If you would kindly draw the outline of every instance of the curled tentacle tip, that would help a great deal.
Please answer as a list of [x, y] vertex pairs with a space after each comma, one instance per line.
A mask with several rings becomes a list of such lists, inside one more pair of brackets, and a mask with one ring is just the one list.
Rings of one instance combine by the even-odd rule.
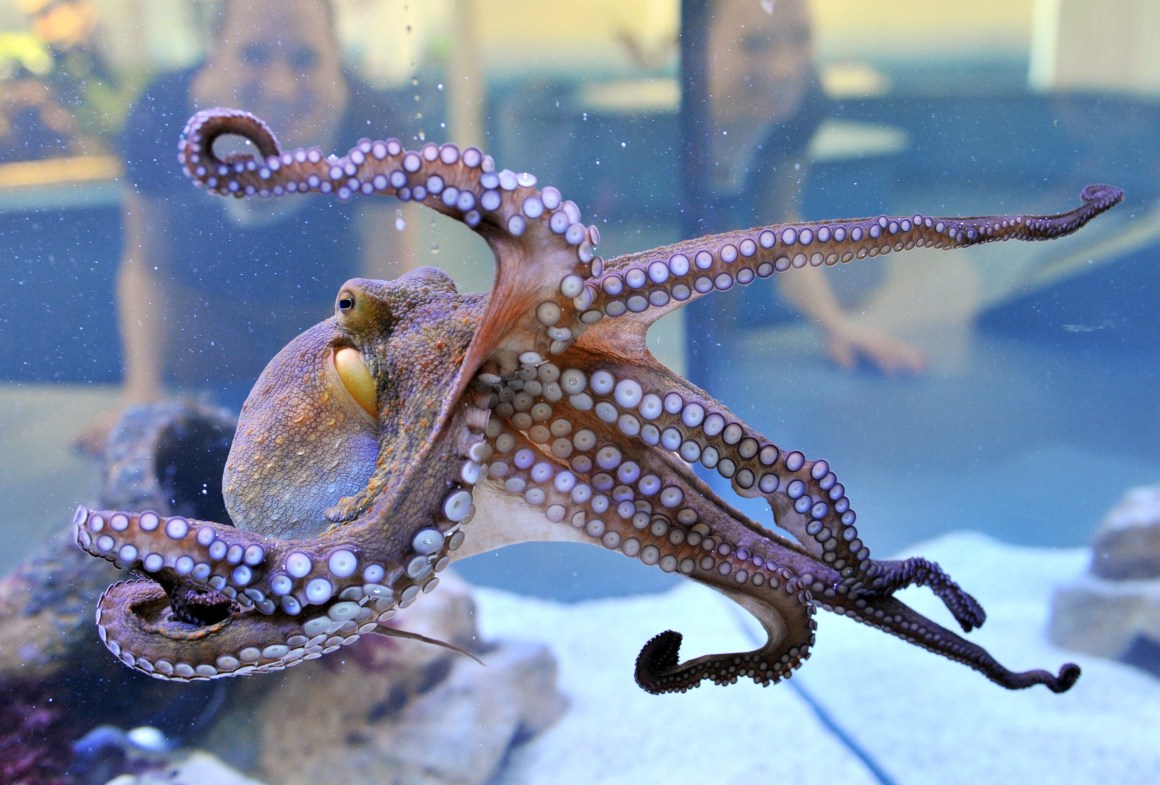
[[247, 140], [257, 148], [262, 158], [267, 159], [281, 154], [280, 146], [274, 133], [266, 123], [256, 116], [243, 110], [221, 107], [196, 112], [188, 121], [183, 132], [181, 146], [187, 157], [187, 167], [200, 161], [214, 164], [231, 163], [239, 158], [235, 155], [220, 160], [213, 152], [213, 143], [219, 137], [225, 135], [237, 135]]
[[964, 632], [970, 632], [982, 626], [986, 620], [986, 612], [978, 601], [970, 594], [960, 590], [955, 596], [956, 602], [946, 602], [956, 620], [960, 625]]
[[636, 660], [635, 679], [639, 687], [652, 694], [660, 694], [667, 691], [659, 682], [659, 676], [676, 668], [679, 661], [679, 651], [683, 636], [679, 632], [668, 630], [655, 636], [644, 645]]
[[1081, 673], [1079, 666], [1073, 663], [1064, 663], [1057, 674], [1044, 670], [1027, 671], [1022, 673], [1007, 674], [1006, 678], [995, 679], [997, 682], [1008, 689], [1019, 690], [1041, 684], [1045, 686], [1052, 692], [1058, 694], [1068, 691], [1077, 681]]
[[977, 607], [977, 612], [963, 618], [959, 619], [960, 624], [964, 632], [971, 632], [983, 626], [986, 620], [986, 613], [981, 607]]
[[1046, 686], [1054, 693], [1059, 694], [1068, 691], [1076, 682], [1081, 674], [1081, 670], [1079, 666], [1073, 663], [1065, 663], [1060, 669], [1058, 675], [1051, 680], [1046, 682]]
[[75, 546], [81, 550], [92, 555], [98, 555], [91, 552], [92, 538], [91, 534], [87, 530], [87, 523], [89, 515], [89, 510], [82, 505], [77, 507], [74, 514], [72, 530], [72, 540]]
[[1124, 191], [1119, 187], [1108, 184], [1088, 184], [1081, 193], [1081, 198], [1085, 203], [1102, 205], [1105, 210], [1122, 201], [1124, 197]]

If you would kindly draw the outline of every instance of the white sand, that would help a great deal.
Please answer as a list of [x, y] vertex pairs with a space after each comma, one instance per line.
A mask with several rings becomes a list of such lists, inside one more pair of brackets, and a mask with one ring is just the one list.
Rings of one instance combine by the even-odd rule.
[[[1072, 655], [1054, 648], [1044, 636], [1052, 588], [1084, 570], [1086, 552], [1013, 548], [975, 534], [955, 534], [913, 549], [942, 564], [990, 613], [986, 626], [967, 637], [984, 645], [1009, 668], [1057, 668], [1064, 660], [1078, 661], [1085, 673], [1068, 695], [1056, 696], [1041, 687], [1009, 693], [971, 670], [844, 619], [821, 613], [814, 654], [795, 678], [893, 782], [902, 783], [1152, 783], [1160, 782], [1160, 680], [1116, 663]], [[653, 697], [641, 692], [632, 681], [632, 668], [640, 646], [655, 633], [671, 628], [686, 633], [682, 656], [750, 649], [745, 622], [720, 595], [691, 583], [663, 595], [562, 605], [481, 588], [478, 599], [484, 635], [549, 641], [560, 660], [560, 682], [573, 705], [558, 724], [517, 751], [499, 785], [552, 782], [556, 785], [619, 783], [791, 783], [819, 781], [858, 785], [877, 781], [862, 761], [818, 721], [812, 709], [789, 684], [763, 689], [748, 682], [722, 689], [708, 684], [686, 695]], [[916, 608], [949, 625], [949, 616], [928, 592], [910, 590], [904, 597]]]

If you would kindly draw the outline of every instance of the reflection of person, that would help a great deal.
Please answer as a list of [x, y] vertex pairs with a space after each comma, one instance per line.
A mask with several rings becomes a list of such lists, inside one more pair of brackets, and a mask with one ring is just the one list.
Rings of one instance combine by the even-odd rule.
[[[779, 0], [759, 3], [751, 0], [717, 0], [709, 6], [707, 74], [711, 126], [708, 145], [711, 231], [801, 219], [801, 194], [808, 169], [807, 146], [824, 117], [827, 102], [814, 67], [812, 30], [806, 0]], [[815, 321], [825, 333], [828, 354], [840, 367], [852, 367], [862, 355], [885, 373], [921, 370], [924, 360], [918, 351], [894, 336], [855, 322], [840, 306], [823, 269], [809, 267], [776, 276], [781, 296], [798, 311]]]
[[346, 204], [306, 197], [271, 201], [211, 198], [194, 188], [179, 170], [173, 151], [186, 119], [197, 109], [233, 105], [256, 113], [272, 126], [284, 147], [315, 145], [327, 151], [388, 130], [406, 140], [398, 121], [403, 113], [388, 114], [382, 100], [370, 100], [343, 71], [333, 15], [328, 0], [234, 1], [227, 3], [215, 45], [202, 67], [165, 77], [146, 92], [129, 117], [123, 144], [129, 188], [124, 199], [124, 243], [117, 285], [118, 312], [124, 357], [122, 403], [82, 436], [83, 447], [97, 448], [122, 407], [159, 399], [169, 387], [213, 390], [222, 403], [238, 405], [268, 360], [299, 331], [331, 314], [333, 294], [345, 278], [365, 274], [388, 278], [402, 271], [385, 263], [399, 239], [389, 230], [388, 208], [367, 199]]

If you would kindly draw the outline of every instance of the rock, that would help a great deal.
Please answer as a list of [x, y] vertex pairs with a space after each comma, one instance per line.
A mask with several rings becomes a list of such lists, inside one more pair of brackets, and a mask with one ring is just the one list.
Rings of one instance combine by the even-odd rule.
[[[0, 782], [50, 783], [74, 761], [73, 742], [98, 725], [185, 727], [212, 702], [217, 687], [207, 684], [180, 691], [123, 667], [101, 643], [92, 619], [99, 596], [110, 583], [125, 577], [105, 561], [85, 555], [72, 542], [71, 511], [64, 511], [56, 532], [41, 548], [0, 581]], [[200, 513], [205, 492], [219, 475], [233, 429], [233, 417], [221, 410], [170, 403], [130, 411], [111, 437], [102, 466], [104, 484], [98, 498], [87, 500], [91, 506], [118, 509], [141, 509], [140, 504], [165, 512], [179, 507]], [[184, 481], [199, 486], [189, 494]]]
[[1160, 644], [1160, 581], [1139, 580], [1116, 582], [1086, 575], [1069, 584], [1058, 588], [1054, 598], [1049, 634], [1053, 642], [1070, 649], [1100, 656], [1119, 659], [1142, 637]]
[[263, 785], [259, 781], [248, 777], [223, 763], [214, 756], [202, 751], [178, 754], [173, 761], [150, 767], [141, 773], [120, 775], [109, 781], [106, 785], [205, 785], [209, 783], [216, 785]]
[[1160, 676], [1160, 486], [1132, 488], [1105, 518], [1095, 535], [1089, 572], [1055, 591], [1048, 635], [1054, 643], [1077, 651], [1124, 661]]
[[[0, 582], [0, 641], [20, 641], [19, 645], [0, 644], [0, 683], [9, 678], [30, 681], [50, 679], [65, 665], [100, 675], [123, 670], [96, 637], [93, 615], [98, 597], [110, 583], [125, 577], [108, 563], [82, 553], [72, 542], [72, 525], [62, 515], [62, 523], [51, 540]], [[103, 489], [90, 506], [107, 509], [144, 510], [221, 520], [224, 512], [220, 489], [220, 475], [234, 430], [234, 418], [226, 411], [205, 406], [165, 403], [130, 410], [111, 436], [102, 465]]]
[[493, 779], [512, 746], [544, 729], [564, 711], [564, 701], [556, 687], [556, 660], [543, 646], [505, 642], [481, 647], [474, 619], [475, 607], [467, 584], [445, 571], [437, 592], [408, 608], [391, 621], [400, 629], [450, 643], [479, 655], [484, 665], [462, 654], [419, 641], [370, 636], [308, 668], [296, 668], [261, 680], [276, 679], [277, 689], [251, 693], [248, 679], [245, 692], [233, 695], [214, 731], [201, 741], [226, 760], [281, 785], [312, 785], [319, 782], [340, 782], [350, 785], [393, 783], [480, 785]]
[[[375, 683], [351, 666], [314, 680], [299, 679], [301, 690], [286, 690], [277, 701], [269, 701], [258, 713], [262, 750], [261, 773], [272, 782], [295, 785], [335, 782], [359, 785], [479, 785], [493, 781], [513, 746], [539, 732], [562, 712], [564, 703], [556, 688], [556, 662], [550, 653], [540, 645], [502, 643], [482, 657], [484, 666], [462, 656], [440, 662], [436, 682], [410, 700], [399, 703], [395, 685]], [[310, 721], [304, 724], [301, 712], [309, 709]]]
[[1115, 581], [1138, 579], [1146, 580], [1160, 578], [1160, 486], [1132, 488], [1106, 517], [1097, 532], [1092, 546], [1093, 554], [1091, 573], [1096, 576]]

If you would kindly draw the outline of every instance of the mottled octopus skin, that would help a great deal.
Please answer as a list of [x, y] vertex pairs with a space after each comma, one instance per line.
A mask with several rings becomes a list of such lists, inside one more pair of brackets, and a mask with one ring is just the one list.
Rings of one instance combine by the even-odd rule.
[[[140, 513], [77, 511], [76, 534], [80, 546], [144, 577], [110, 586], [97, 608], [98, 631], [123, 662], [159, 678], [191, 680], [281, 669], [321, 655], [371, 632], [438, 582], [437, 573], [457, 559], [525, 540], [566, 540], [598, 545], [711, 586], [753, 613], [769, 635], [766, 644], [753, 652], [706, 655], [681, 663], [679, 633], [663, 632], [645, 645], [636, 663], [636, 681], [650, 693], [685, 691], [708, 679], [724, 685], [745, 676], [765, 685], [789, 676], [809, 655], [818, 607], [858, 620], [973, 668], [1007, 689], [1041, 684], [1062, 693], [1077, 680], [1078, 666], [1013, 673], [980, 647], [917, 613], [893, 596], [904, 586], [929, 586], [965, 632], [984, 623], [984, 609], [937, 566], [925, 559], [875, 561], [861, 538], [846, 490], [828, 463], [773, 444], [708, 394], [659, 364], [645, 348], [649, 324], [692, 299], [795, 267], [827, 265], [918, 247], [958, 248], [997, 240], [1046, 240], [1069, 234], [1123, 199], [1119, 188], [1103, 185], [1084, 188], [1081, 206], [1060, 215], [941, 218], [918, 215], [785, 224], [704, 237], [606, 261], [595, 255], [598, 233], [554, 187], [537, 190], [534, 176], [502, 170], [477, 149], [431, 144], [409, 152], [397, 140], [363, 141], [340, 158], [307, 148], [284, 153], [265, 123], [243, 111], [216, 109], [193, 116], [180, 143], [180, 160], [196, 184], [221, 195], [273, 197], [294, 193], [380, 194], [423, 203], [474, 228], [492, 247], [499, 270], [490, 294], [460, 294], [441, 271], [424, 268], [392, 282], [351, 280], [340, 289], [334, 317], [308, 330], [272, 359], [244, 406], [223, 482], [234, 526]], [[695, 476], [697, 462], [729, 480], [736, 495], [765, 498], [784, 536], [745, 517]], [[242, 135], [260, 152], [220, 160], [211, 147], [221, 134]], [[375, 401], [355, 401], [350, 372], [372, 383]], [[348, 359], [346, 377], [336, 369], [336, 352]]]

